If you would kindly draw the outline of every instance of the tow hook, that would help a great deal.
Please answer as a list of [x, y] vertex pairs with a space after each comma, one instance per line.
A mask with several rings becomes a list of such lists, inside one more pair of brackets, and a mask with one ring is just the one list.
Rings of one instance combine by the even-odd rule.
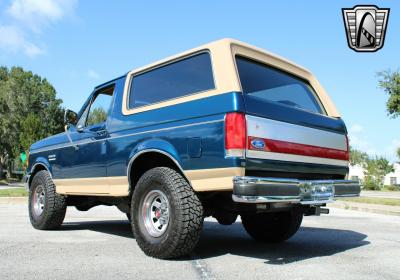
[[313, 206], [305, 210], [304, 215], [307, 216], [312, 216], [312, 215], [316, 216], [320, 216], [322, 214], [329, 214], [329, 209], [327, 208], [321, 208], [321, 206]]

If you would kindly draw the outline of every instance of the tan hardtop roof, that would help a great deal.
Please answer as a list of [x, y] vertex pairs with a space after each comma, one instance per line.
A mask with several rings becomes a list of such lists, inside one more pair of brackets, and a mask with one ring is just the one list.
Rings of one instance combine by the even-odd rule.
[[187, 50], [179, 53], [146, 65], [138, 68], [132, 69], [132, 71], [137, 72], [157, 66], [177, 59], [203, 50], [210, 50], [211, 52], [216, 49], [220, 49], [223, 48], [230, 51], [231, 46], [234, 45], [240, 46], [244, 48], [250, 49], [281, 61], [298, 69], [307, 73], [311, 74], [311, 72], [305, 68], [283, 57], [263, 49], [241, 41], [235, 39], [229, 38], [224, 38]]
[[[184, 102], [207, 97], [228, 92], [238, 92], [242, 91], [234, 57], [236, 55], [244, 56], [272, 66], [299, 77], [307, 80], [314, 89], [327, 113], [331, 117], [340, 117], [340, 115], [330, 98], [321, 85], [312, 73], [306, 69], [280, 56], [243, 42], [233, 39], [225, 38], [180, 53], [133, 70], [128, 72], [124, 91], [123, 112], [126, 115]], [[136, 109], [127, 109], [128, 90], [131, 76], [140, 74], [149, 70], [174, 61], [207, 50], [211, 53], [215, 83], [215, 89], [174, 100], [162, 102]]]

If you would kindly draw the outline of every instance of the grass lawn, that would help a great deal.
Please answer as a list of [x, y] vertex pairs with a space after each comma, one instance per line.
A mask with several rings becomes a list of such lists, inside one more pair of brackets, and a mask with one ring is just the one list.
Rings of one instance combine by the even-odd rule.
[[344, 198], [339, 200], [345, 201], [362, 203], [375, 204], [385, 205], [394, 206], [400, 206], [400, 199], [390, 198], [383, 198], [365, 197], [357, 197], [353, 198]]
[[0, 190], [0, 197], [23, 197], [28, 196], [28, 193], [25, 188], [9, 188], [11, 189], [6, 189]]

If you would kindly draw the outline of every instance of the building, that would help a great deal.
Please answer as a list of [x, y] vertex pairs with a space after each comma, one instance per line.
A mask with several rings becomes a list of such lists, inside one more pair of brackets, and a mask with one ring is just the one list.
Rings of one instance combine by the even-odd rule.
[[395, 163], [394, 166], [395, 171], [391, 173], [390, 173], [385, 176], [384, 185], [400, 185], [400, 163]]
[[[384, 185], [400, 185], [400, 163], [395, 163], [394, 166], [394, 172], [387, 174], [384, 179]], [[364, 180], [364, 168], [360, 165], [353, 165], [355, 166], [350, 165], [349, 170], [349, 179], [356, 180]]]

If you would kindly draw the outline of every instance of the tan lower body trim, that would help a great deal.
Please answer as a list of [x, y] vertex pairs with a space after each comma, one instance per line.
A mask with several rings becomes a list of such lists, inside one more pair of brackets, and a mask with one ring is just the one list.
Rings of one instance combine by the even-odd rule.
[[222, 168], [208, 169], [190, 170], [184, 171], [185, 175], [191, 183], [194, 191], [208, 191], [229, 190], [233, 190], [233, 180], [232, 182], [234, 176], [244, 176], [245, 169], [238, 167], [234, 167], [232, 168]]
[[56, 192], [60, 194], [72, 195], [105, 196], [129, 196], [129, 184], [128, 180], [126, 176], [119, 176], [117, 177], [107, 177], [85, 178], [63, 179], [55, 179], [53, 180], [56, 187]]
[[[129, 183], [126, 176], [119, 176], [117, 177], [107, 177], [85, 178], [63, 179], [55, 179], [53, 180], [56, 187], [56, 192], [60, 194], [69, 195], [105, 196], [129, 196]], [[191, 183], [194, 191], [208, 191], [229, 190], [233, 190], [233, 182], [232, 180], [234, 176], [244, 176], [244, 168], [235, 167], [231, 168], [222, 168], [208, 169], [190, 170], [184, 171], [185, 175]]]

